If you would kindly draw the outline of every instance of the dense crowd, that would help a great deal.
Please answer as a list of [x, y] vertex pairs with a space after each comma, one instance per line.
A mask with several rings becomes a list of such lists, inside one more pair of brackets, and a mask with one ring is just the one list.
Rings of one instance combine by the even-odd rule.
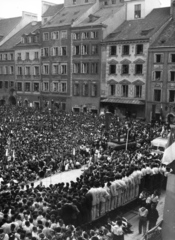
[[[162, 127], [158, 124], [153, 125], [130, 119], [120, 120], [115, 116], [111, 116], [109, 131], [105, 132], [105, 117], [92, 114], [80, 114], [51, 111], [46, 110], [42, 112], [31, 108], [13, 107], [2, 107], [0, 110], [1, 117], [0, 122], [0, 135], [1, 141], [0, 150], [0, 181], [1, 187], [0, 196], [1, 202], [0, 207], [0, 239], [6, 240], [23, 239], [27, 240], [46, 239], [108, 239], [117, 233], [121, 240], [128, 223], [120, 217], [116, 222], [106, 222], [104, 226], [99, 228], [84, 231], [81, 226], [99, 218], [114, 210], [127, 204], [137, 198], [140, 192], [145, 188], [151, 191], [161, 188], [166, 178], [166, 169], [160, 163], [161, 156], [152, 154], [150, 147], [150, 141], [154, 138], [160, 135]], [[25, 183], [47, 176], [47, 173], [54, 173], [78, 167], [87, 162], [90, 167], [75, 182], [65, 183], [59, 183], [46, 187], [41, 184], [35, 188], [33, 183], [28, 184], [24, 188]], [[118, 151], [107, 146], [107, 142], [115, 139], [126, 138], [128, 129], [129, 125], [129, 139], [137, 141], [143, 139], [143, 144], [126, 151], [122, 150]]]

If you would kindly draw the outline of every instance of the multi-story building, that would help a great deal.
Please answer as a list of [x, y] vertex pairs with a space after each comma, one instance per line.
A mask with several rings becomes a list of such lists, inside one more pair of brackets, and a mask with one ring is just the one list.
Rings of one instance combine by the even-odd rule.
[[[146, 17], [142, 19], [142, 7], [141, 12], [137, 14], [137, 19], [130, 20], [126, 21], [111, 34], [107, 37], [102, 45], [102, 54], [104, 61], [104, 67], [102, 67], [101, 98], [101, 106], [110, 108], [108, 109], [113, 112], [118, 111], [123, 115], [138, 117], [145, 117], [146, 83], [147, 75], [147, 64], [148, 50], [151, 43], [153, 42], [168, 23], [170, 19], [170, 8], [158, 8], [151, 11]], [[138, 2], [133, 1], [135, 5]], [[132, 15], [136, 17], [136, 13]]]
[[15, 54], [15, 81], [16, 85], [15, 89], [17, 94], [18, 101], [22, 104], [27, 105], [38, 107], [40, 106], [40, 101], [41, 79], [41, 49], [40, 30], [41, 22], [33, 22], [28, 25], [28, 29], [25, 29], [21, 35], [20, 42], [14, 46]]
[[88, 15], [92, 13], [98, 8], [99, 4], [95, 0], [91, 0], [84, 2], [84, 0], [70, 1], [65, 0], [64, 7], [44, 25], [43, 25], [41, 29], [42, 45], [41, 57], [42, 65], [42, 92], [41, 97], [43, 104], [48, 103], [50, 104], [50, 106], [54, 103], [57, 107], [63, 110], [71, 110], [72, 102], [71, 104], [72, 88], [71, 82], [72, 74], [72, 53], [71, 30], [71, 26], [85, 19]]
[[172, 0], [171, 12], [171, 16], [172, 16], [171, 20], [163, 31], [153, 44], [150, 46], [148, 58], [148, 65], [147, 86], [146, 117], [148, 121], [152, 119], [157, 120], [161, 120], [168, 121], [172, 122], [175, 115], [175, 41], [174, 43], [175, 35], [174, 29], [175, 27], [175, 4]]
[[[21, 40], [21, 36], [25, 33], [29, 33], [32, 31], [36, 30], [37, 25], [36, 22], [32, 22], [27, 25], [20, 30], [3, 44], [0, 47], [0, 99], [2, 99], [8, 102], [9, 95], [11, 94], [10, 90], [14, 90], [13, 91], [11, 91], [16, 93], [16, 84], [15, 63], [15, 51], [14, 46], [20, 42]], [[23, 81], [23, 79], [20, 80]]]
[[[126, 9], [123, 1], [104, 1], [99, 2], [98, 9], [93, 14], [89, 14], [87, 18], [83, 21], [77, 24], [72, 24], [72, 43], [73, 47], [72, 64], [73, 64], [72, 71], [72, 109], [75, 111], [93, 111], [97, 112], [99, 110], [100, 100], [100, 93], [101, 65], [101, 41], [111, 32], [125, 20], [125, 11]], [[113, 20], [116, 24], [111, 24]]]

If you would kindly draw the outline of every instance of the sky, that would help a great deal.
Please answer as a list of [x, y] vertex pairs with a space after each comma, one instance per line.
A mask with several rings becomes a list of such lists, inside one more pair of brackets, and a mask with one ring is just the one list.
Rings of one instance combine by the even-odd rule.
[[[8, 18], [22, 16], [22, 11], [28, 11], [26, 12], [36, 13], [38, 16], [38, 20], [41, 20], [41, 1], [43, 0], [0, 0], [0, 18]], [[172, 0], [160, 0], [162, 6], [170, 6], [170, 1]], [[60, 4], [64, 2], [64, 0], [45, 0], [48, 2], [57, 3], [55, 4]]]

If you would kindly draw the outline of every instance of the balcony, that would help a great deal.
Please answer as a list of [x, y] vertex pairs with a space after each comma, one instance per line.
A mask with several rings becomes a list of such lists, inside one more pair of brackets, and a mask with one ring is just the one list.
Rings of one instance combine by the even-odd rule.
[[31, 79], [31, 75], [30, 74], [26, 74], [25, 77], [25, 79]]
[[41, 74], [40, 76], [40, 74], [33, 75], [33, 78], [36, 79], [40, 79]]

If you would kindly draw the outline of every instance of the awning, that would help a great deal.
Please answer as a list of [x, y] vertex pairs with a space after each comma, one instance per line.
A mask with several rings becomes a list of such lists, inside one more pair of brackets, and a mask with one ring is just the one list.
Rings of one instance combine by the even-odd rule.
[[146, 104], [142, 101], [137, 99], [125, 99], [119, 98], [121, 99], [117, 98], [109, 98], [101, 100], [101, 102], [109, 103], [113, 103], [126, 104], [143, 105], [144, 105]]

